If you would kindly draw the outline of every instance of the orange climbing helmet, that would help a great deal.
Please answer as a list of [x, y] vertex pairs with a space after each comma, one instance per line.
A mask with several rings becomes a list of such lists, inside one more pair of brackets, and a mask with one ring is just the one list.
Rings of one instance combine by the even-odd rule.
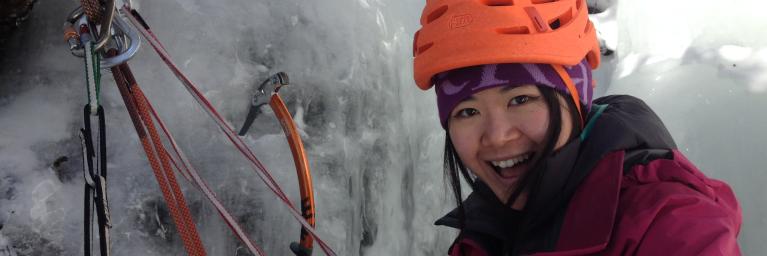
[[433, 86], [432, 77], [440, 73], [459, 68], [488, 64], [509, 63], [540, 63], [564, 65], [576, 65], [585, 58], [592, 69], [596, 69], [600, 62], [600, 49], [593, 24], [589, 21], [586, 0], [427, 0], [420, 21], [422, 27], [415, 35], [413, 46], [414, 62], [414, 77], [419, 88], [427, 90]]

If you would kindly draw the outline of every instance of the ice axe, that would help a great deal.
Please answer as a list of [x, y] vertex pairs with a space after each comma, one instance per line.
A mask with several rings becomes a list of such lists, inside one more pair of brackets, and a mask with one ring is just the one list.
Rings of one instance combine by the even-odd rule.
[[[290, 147], [296, 169], [301, 200], [301, 213], [303, 218], [313, 227], [315, 227], [315, 218], [312, 180], [307, 157], [297, 128], [284, 102], [277, 92], [283, 86], [289, 84], [289, 79], [287, 74], [282, 71], [271, 76], [262, 82], [252, 99], [249, 113], [243, 126], [239, 133], [240, 137], [245, 134], [255, 119], [261, 112], [260, 107], [268, 103], [274, 112], [282, 127]], [[297, 256], [308, 256], [312, 254], [314, 238], [310, 235], [306, 229], [302, 228], [301, 230], [299, 242], [294, 242], [290, 244], [291, 251]]]
[[283, 86], [289, 84], [289, 76], [284, 72], [280, 72], [271, 76], [261, 83], [251, 101], [251, 106], [245, 121], [239, 133], [240, 137], [245, 135], [255, 119], [261, 112], [260, 108], [264, 105], [270, 104], [270, 95], [277, 92]]

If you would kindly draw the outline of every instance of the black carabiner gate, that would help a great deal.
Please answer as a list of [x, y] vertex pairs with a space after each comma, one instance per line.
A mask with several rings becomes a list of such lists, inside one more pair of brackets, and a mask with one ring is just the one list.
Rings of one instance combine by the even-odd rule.
[[84, 128], [81, 129], [81, 142], [83, 146], [83, 168], [85, 180], [84, 192], [84, 246], [84, 255], [91, 256], [91, 242], [92, 206], [95, 205], [96, 215], [99, 231], [100, 256], [106, 256], [110, 255], [110, 251], [109, 228], [111, 228], [111, 221], [108, 207], [106, 183], [107, 172], [106, 149], [106, 134], [104, 112], [102, 107], [98, 106], [96, 116], [98, 120], [98, 152], [94, 145], [91, 121], [90, 105], [86, 104], [84, 110]]

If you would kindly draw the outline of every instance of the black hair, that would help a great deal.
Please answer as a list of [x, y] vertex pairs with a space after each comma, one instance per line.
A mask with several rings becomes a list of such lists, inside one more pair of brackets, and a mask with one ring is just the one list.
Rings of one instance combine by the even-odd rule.
[[[560, 104], [559, 97], [564, 97], [566, 103], [569, 111], [567, 111], [571, 118], [573, 128], [567, 141], [571, 141], [580, 135], [582, 125], [581, 116], [585, 117], [587, 113], [583, 112], [579, 115], [575, 103], [570, 100], [570, 95], [564, 95], [559, 91], [547, 86], [536, 86], [540, 91], [546, 105], [549, 110], [549, 125], [546, 132], [545, 140], [543, 149], [535, 155], [531, 161], [531, 169], [523, 175], [519, 181], [517, 188], [513, 191], [511, 196], [505, 204], [510, 207], [514, 203], [522, 192], [526, 190], [529, 191], [528, 197], [528, 201], [534, 200], [536, 195], [536, 189], [541, 182], [543, 175], [542, 170], [545, 164], [544, 158], [552, 154], [560, 133], [562, 125]], [[447, 127], [444, 154], [444, 165], [443, 169], [446, 183], [450, 186], [458, 209], [459, 226], [461, 231], [465, 228], [465, 210], [463, 205], [462, 190], [459, 175], [475, 190], [476, 180], [470, 175], [468, 170], [460, 159], [456, 151], [449, 134]]]

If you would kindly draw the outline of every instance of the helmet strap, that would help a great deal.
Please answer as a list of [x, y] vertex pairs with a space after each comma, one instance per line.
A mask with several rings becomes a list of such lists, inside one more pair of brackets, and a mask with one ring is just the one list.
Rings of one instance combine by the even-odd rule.
[[562, 65], [552, 64], [553, 69], [556, 71], [565, 84], [570, 93], [572, 99], [575, 104], [579, 116], [581, 121], [580, 124], [582, 130], [585, 122], [582, 112], [581, 107], [580, 96], [578, 91], [574, 85], [571, 78]]

